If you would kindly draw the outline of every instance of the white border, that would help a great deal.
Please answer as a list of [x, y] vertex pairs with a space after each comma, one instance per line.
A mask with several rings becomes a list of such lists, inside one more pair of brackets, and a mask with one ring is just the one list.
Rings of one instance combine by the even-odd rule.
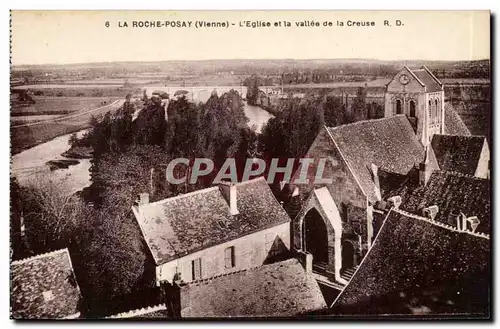
[[[1, 262], [4, 266], [1, 283], [3, 300], [1, 304], [1, 317], [4, 323], [9, 328], [15, 325], [9, 318], [9, 297], [10, 293], [8, 264], [9, 260], [9, 243], [8, 224], [9, 194], [8, 190], [9, 182], [8, 173], [10, 160], [7, 162], [7, 154], [10, 154], [9, 117], [9, 96], [7, 90], [9, 90], [9, 66], [7, 66], [9, 53], [7, 27], [9, 20], [9, 14], [8, 9], [169, 9], [268, 9], [284, 9], [291, 10], [296, 9], [349, 10], [416, 10], [455, 10], [490, 9], [494, 14], [498, 14], [500, 1], [496, 0], [452, 1], [422, 0], [410, 2], [383, 0], [376, 1], [364, 0], [336, 1], [313, 0], [301, 1], [291, 0], [272, 3], [268, 0], [236, 1], [210, 0], [157, 1], [145, 0], [138, 1], [124, 0], [114, 2], [107, 0], [66, 1], [58, 0], [34, 1], [8, 0], [2, 2], [3, 9], [0, 13], [3, 40], [0, 44], [2, 51], [2, 102], [4, 109], [0, 112], [3, 117], [0, 120], [1, 127], [0, 150], [4, 157], [2, 163], [2, 195], [1, 199], [3, 203], [1, 208], [4, 212], [3, 221], [2, 239], [3, 245], [0, 250]], [[286, 327], [292, 323], [276, 323], [266, 324], [260, 322], [252, 325], [262, 328]], [[349, 326], [345, 322], [335, 323], [324, 322], [315, 325], [332, 326], [341, 328]], [[168, 324], [159, 323], [159, 325], [186, 327], [193, 324], [182, 323]], [[495, 117], [495, 126], [499, 124], [498, 104], [491, 111], [497, 113]], [[103, 327], [103, 323], [86, 323], [90, 328]], [[366, 326], [379, 326], [388, 324], [366, 323], [360, 323]], [[35, 326], [40, 323], [23, 323], [27, 327]], [[493, 93], [498, 95], [498, 84], [496, 83]], [[296, 322], [300, 327], [307, 325], [303, 322]], [[419, 323], [417, 327], [425, 327], [427, 323]], [[245, 325], [244, 323], [234, 323], [235, 327]], [[495, 70], [494, 79], [498, 82], [498, 75]], [[440, 325], [455, 326], [455, 322]], [[496, 233], [500, 229], [500, 225], [495, 225]], [[498, 182], [496, 174], [492, 185]], [[396, 327], [403, 327], [404, 323], [398, 323]], [[62, 327], [68, 327], [72, 324], [63, 324]], [[499, 201], [496, 193], [494, 201]], [[492, 313], [497, 314], [497, 306]], [[494, 153], [498, 152], [495, 144]], [[495, 23], [498, 24], [498, 16]], [[494, 45], [495, 51], [498, 45]], [[124, 324], [118, 323], [119, 327]], [[499, 304], [497, 299], [495, 305]]]

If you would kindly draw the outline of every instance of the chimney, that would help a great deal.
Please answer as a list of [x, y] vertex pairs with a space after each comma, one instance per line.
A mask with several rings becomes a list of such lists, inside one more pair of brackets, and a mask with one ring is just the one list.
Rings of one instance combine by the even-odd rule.
[[389, 198], [388, 197], [387, 201], [389, 205], [389, 207], [394, 207], [392, 208], [398, 209], [402, 202], [401, 197], [399, 196], [394, 196]]
[[298, 259], [301, 264], [307, 273], [312, 273], [313, 263], [313, 255], [310, 253], [306, 251], [299, 251], [298, 254]]
[[149, 194], [147, 193], [141, 193], [139, 196], [139, 206], [145, 205], [149, 203]]
[[437, 205], [432, 205], [434, 206], [427, 207], [422, 209], [422, 215], [427, 218], [433, 220], [434, 220], [436, 216], [439, 211], [439, 209]]
[[230, 208], [230, 213], [232, 216], [240, 214], [237, 208], [237, 186], [229, 182], [221, 182], [219, 186], [221, 191], [221, 192], [228, 203]]
[[378, 168], [375, 164], [371, 163], [371, 165], [369, 169], [372, 177], [372, 179], [375, 185], [375, 192], [378, 199], [379, 200], [381, 200], [381, 195], [379, 178], [378, 173]]
[[427, 183], [432, 173], [432, 172], [429, 159], [430, 159], [430, 150], [429, 146], [425, 146], [425, 152], [423, 161], [419, 165], [419, 184], [425, 186]]
[[456, 217], [457, 223], [457, 229], [461, 231], [466, 231], [475, 232], [475, 231], [480, 223], [479, 219], [475, 216], [468, 217], [462, 212]]

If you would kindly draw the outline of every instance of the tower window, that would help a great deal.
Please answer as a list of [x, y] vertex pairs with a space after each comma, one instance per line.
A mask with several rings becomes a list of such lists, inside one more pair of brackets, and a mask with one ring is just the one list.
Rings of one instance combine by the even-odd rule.
[[409, 106], [410, 104], [410, 117], [415, 117], [416, 115], [416, 106], [414, 101], [412, 101], [414, 100], [410, 101]]
[[401, 100], [398, 99], [396, 102], [396, 114], [402, 114], [402, 107]]
[[435, 122], [439, 122], [441, 121], [440, 118], [440, 110], [438, 106], [438, 101], [436, 98], [435, 103], [435, 112], [436, 118]]
[[432, 103], [430, 99], [428, 102], [428, 107], [429, 119], [430, 123], [433, 123], [432, 108]]

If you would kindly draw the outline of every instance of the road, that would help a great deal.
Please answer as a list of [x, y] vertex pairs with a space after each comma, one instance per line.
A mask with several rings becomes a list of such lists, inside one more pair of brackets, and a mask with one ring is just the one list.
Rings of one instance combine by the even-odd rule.
[[12, 128], [32, 126], [49, 123], [61, 121], [75, 118], [93, 113], [104, 110], [107, 111], [111, 110], [113, 107], [118, 108], [124, 103], [124, 100], [117, 100], [112, 103], [98, 108], [92, 109], [86, 111], [80, 112], [73, 114], [66, 115], [51, 119], [40, 121], [35, 122], [12, 126]]

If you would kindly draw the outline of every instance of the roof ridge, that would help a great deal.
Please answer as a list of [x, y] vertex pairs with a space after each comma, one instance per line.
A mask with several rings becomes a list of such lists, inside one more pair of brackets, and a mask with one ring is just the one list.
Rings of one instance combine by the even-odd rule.
[[406, 117], [406, 115], [402, 114], [397, 114], [390, 117], [385, 117], [381, 118], [373, 119], [362, 120], [337, 126], [333, 127], [325, 126], [329, 129], [327, 130], [338, 130], [343, 127], [349, 127], [357, 125], [364, 123], [371, 122], [376, 122], [383, 121], [387, 120], [388, 121], [395, 118], [402, 117]]
[[200, 279], [184, 283], [188, 286], [198, 285], [203, 283], [207, 283], [211, 281], [213, 281], [222, 277], [224, 277], [243, 272], [257, 268], [258, 266], [254, 266], [256, 267], [247, 268], [224, 273], [214, 276], [208, 278]]
[[162, 310], [167, 310], [166, 303], [162, 303], [157, 305], [149, 306], [120, 313], [106, 317], [105, 318], [105, 319], [109, 319], [126, 318], [133, 317], [138, 315], [142, 315]]
[[26, 263], [33, 260], [38, 259], [44, 258], [55, 255], [55, 254], [67, 252], [68, 258], [69, 256], [69, 252], [68, 248], [62, 248], [64, 249], [60, 249], [53, 251], [52, 251], [45, 253], [32, 256], [14, 261], [11, 262], [11, 265], [18, 265]]
[[278, 262], [268, 264], [258, 265], [251, 267], [224, 273], [218, 275], [203, 279], [196, 280], [184, 283], [185, 286], [199, 285], [203, 283], [207, 283], [211, 281], [214, 281], [221, 278], [244, 272], [249, 272], [258, 269], [266, 267], [295, 260], [297, 262], [299, 261], [298, 260], [294, 258], [291, 258]]
[[449, 174], [460, 177], [468, 178], [480, 181], [488, 181], [488, 179], [474, 176], [475, 175], [472, 175], [456, 171], [450, 170], [443, 170], [439, 169], [441, 170], [436, 170], [433, 172], [440, 174], [438, 173], [445, 174]]
[[157, 205], [174, 200], [176, 200], [181, 199], [181, 198], [190, 196], [204, 193], [213, 191], [214, 190], [218, 189], [218, 186], [213, 186], [211, 187], [210, 187], [198, 190], [183, 194], [181, 194], [171, 197], [160, 200], [159, 201], [151, 202], [147, 204], [141, 206], [138, 208], [151, 205]]
[[453, 231], [459, 233], [463, 233], [471, 235], [478, 237], [484, 238], [489, 240], [490, 238], [489, 234], [477, 232], [473, 232], [466, 230], [460, 230], [458, 229], [454, 226], [447, 224], [434, 220], [421, 216], [399, 209], [394, 209], [394, 211], [403, 215], [409, 217], [425, 221], [437, 226], [444, 228], [448, 230]]
[[474, 134], [468, 135], [450, 134], [433, 134], [433, 136], [441, 136], [456, 137], [471, 138], [469, 137], [485, 139], [487, 137], [483, 135], [472, 135]]

